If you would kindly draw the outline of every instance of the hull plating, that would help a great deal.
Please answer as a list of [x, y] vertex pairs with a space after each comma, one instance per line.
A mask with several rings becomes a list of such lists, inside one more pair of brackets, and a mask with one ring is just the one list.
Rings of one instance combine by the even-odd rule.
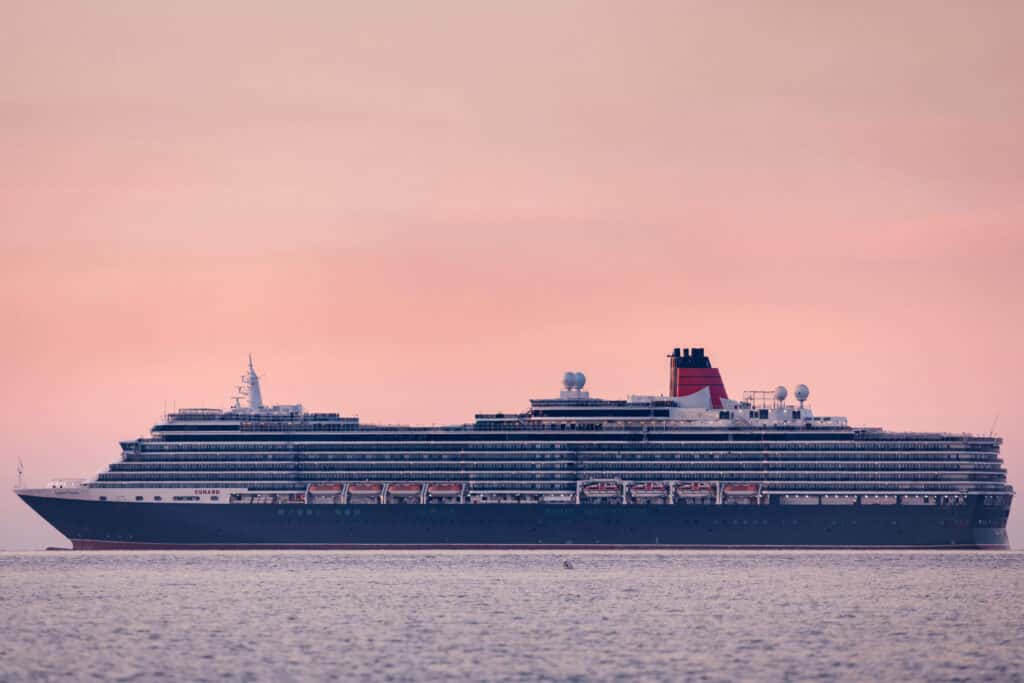
[[721, 547], [760, 548], [1008, 548], [1004, 508], [986, 507], [975, 501], [960, 506], [614, 505], [481, 504], [445, 505], [295, 505], [91, 502], [24, 495], [23, 500], [72, 541], [75, 549], [266, 548], [324, 549], [441, 548], [698, 548]]

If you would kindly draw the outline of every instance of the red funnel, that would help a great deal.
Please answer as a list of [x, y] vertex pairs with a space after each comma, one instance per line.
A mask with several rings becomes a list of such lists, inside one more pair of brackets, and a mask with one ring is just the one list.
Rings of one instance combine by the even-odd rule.
[[722, 380], [719, 370], [711, 366], [710, 359], [704, 355], [704, 348], [684, 349], [682, 355], [677, 347], [670, 356], [670, 395], [680, 397], [692, 395], [707, 387], [709, 391], [712, 407], [718, 409], [722, 407], [721, 401], [728, 398], [725, 386]]

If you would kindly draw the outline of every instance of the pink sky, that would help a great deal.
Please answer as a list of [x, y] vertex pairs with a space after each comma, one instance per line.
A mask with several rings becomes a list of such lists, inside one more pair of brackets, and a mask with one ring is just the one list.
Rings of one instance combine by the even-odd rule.
[[[3, 3], [0, 49], [0, 374], [0, 471], [13, 486], [16, 458], [24, 459], [28, 484], [59, 476], [91, 476], [119, 456], [117, 441], [145, 433], [165, 406], [224, 406], [250, 350], [265, 376], [264, 398], [390, 422], [461, 422], [479, 410], [522, 410], [530, 397], [551, 395], [566, 369], [584, 370], [593, 393], [609, 397], [668, 390], [665, 354], [674, 346], [707, 346], [732, 392], [807, 382], [816, 411], [889, 428], [988, 433], [996, 417], [1012, 482], [1024, 486], [1024, 425], [1016, 393], [1024, 377], [1024, 87], [1024, 4], [851, 3], [846, 11], [811, 3], [463, 2], [431, 3]], [[0, 549], [64, 543], [12, 494], [0, 495]], [[1024, 543], [1024, 513], [1016, 502], [1010, 537]]]

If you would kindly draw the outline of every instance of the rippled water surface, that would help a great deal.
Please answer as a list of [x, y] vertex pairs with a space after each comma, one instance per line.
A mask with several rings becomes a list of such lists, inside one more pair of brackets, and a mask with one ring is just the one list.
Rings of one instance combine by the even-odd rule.
[[507, 553], [503, 552], [0, 553], [0, 680], [70, 678], [197, 680], [297, 680], [326, 678], [528, 680], [540, 679], [757, 680], [1024, 680], [1024, 553], [926, 552], [722, 552]]

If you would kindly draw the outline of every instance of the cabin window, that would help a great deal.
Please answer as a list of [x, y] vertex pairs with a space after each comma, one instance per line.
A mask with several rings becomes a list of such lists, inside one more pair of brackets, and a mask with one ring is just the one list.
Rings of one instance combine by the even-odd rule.
[[99, 500], [101, 501], [105, 501], [107, 500], [107, 496], [99, 496]]
[[141, 501], [143, 500], [143, 496], [136, 496], [135, 499], [137, 501]]
[[220, 496], [214, 495], [210, 497], [211, 502], [212, 501], [218, 501]]
[[154, 501], [161, 501], [162, 499], [162, 497], [160, 496], [154, 496]]

